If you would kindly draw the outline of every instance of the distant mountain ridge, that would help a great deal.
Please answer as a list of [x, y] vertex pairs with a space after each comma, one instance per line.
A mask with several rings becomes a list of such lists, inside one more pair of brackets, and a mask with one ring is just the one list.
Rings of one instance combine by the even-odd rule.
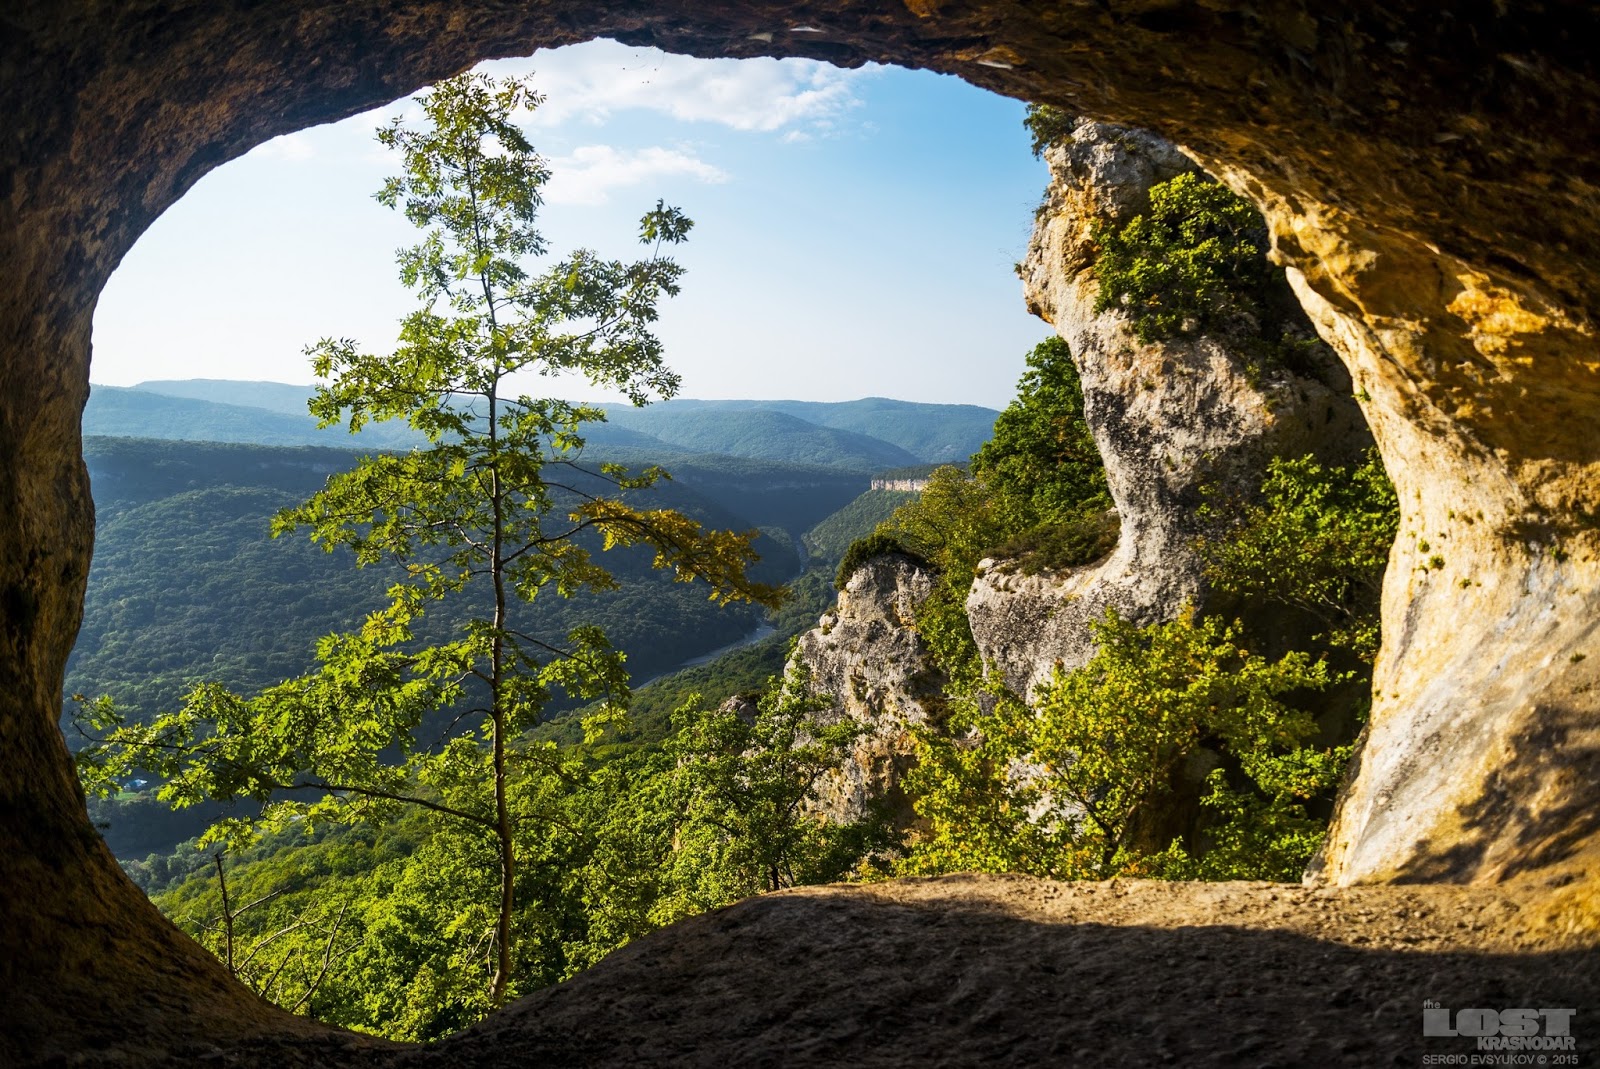
[[[825, 466], [866, 473], [920, 464], [963, 461], [989, 438], [997, 412], [977, 406], [917, 403], [881, 397], [842, 402], [674, 399], [643, 408], [606, 403], [608, 422], [585, 428], [592, 446], [623, 447], [655, 453], [664, 462], [687, 454], [728, 456]], [[315, 387], [264, 381], [191, 379], [145, 381], [133, 387], [94, 386], [84, 420], [84, 432], [93, 435], [284, 445], [405, 449], [419, 438], [409, 427], [394, 423], [368, 425], [355, 440], [338, 428], [319, 429], [305, 407]]]
[[[83, 431], [86, 436], [118, 437], [217, 442], [281, 446], [316, 445], [335, 447], [356, 445], [358, 441], [339, 427], [318, 428], [316, 420], [304, 411], [297, 415], [271, 408], [160, 393], [138, 387], [126, 388], [94, 384], [83, 416]], [[359, 437], [359, 445], [369, 449], [406, 448], [421, 438], [405, 424], [371, 424]]]
[[[623, 406], [607, 406], [608, 425], [646, 433], [679, 450], [842, 467], [866, 473], [915, 462], [917, 458], [895, 444], [870, 435], [820, 426], [784, 412], [765, 409], [684, 408], [665, 403], [640, 409]], [[600, 434], [594, 440], [605, 441]]]
[[827, 402], [784, 400], [726, 400], [674, 399], [651, 407], [655, 411], [704, 410], [764, 410], [784, 413], [823, 427], [867, 435], [894, 444], [914, 457], [913, 463], [954, 463], [966, 461], [991, 435], [998, 411], [980, 406], [915, 402], [878, 397], [869, 397], [851, 401]]
[[169, 396], [226, 404], [262, 408], [289, 415], [308, 416], [308, 402], [315, 390], [315, 385], [296, 385], [264, 380], [236, 380], [201, 378], [178, 380], [149, 380], [138, 383], [132, 389]]

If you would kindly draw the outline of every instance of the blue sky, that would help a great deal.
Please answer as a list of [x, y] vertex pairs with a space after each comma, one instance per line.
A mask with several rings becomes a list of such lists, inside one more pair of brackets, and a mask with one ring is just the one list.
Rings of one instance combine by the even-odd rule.
[[[631, 258], [638, 217], [661, 197], [685, 210], [698, 224], [677, 257], [688, 269], [682, 294], [666, 306], [658, 327], [686, 396], [844, 400], [867, 396], [1002, 406], [1010, 399], [1026, 353], [1050, 328], [1026, 314], [1012, 265], [1021, 258], [1047, 173], [1029, 153], [1020, 105], [945, 76], [880, 67], [849, 71], [800, 60], [699, 60], [602, 41], [484, 65], [499, 74], [533, 72], [548, 101], [527, 122], [534, 143], [553, 165], [541, 226], [556, 251], [580, 245]], [[203, 377], [310, 382], [304, 347], [325, 335], [355, 337], [372, 351], [386, 351], [412, 299], [395, 278], [392, 253], [417, 233], [371, 197], [392, 166], [373, 138], [374, 127], [407, 107], [401, 101], [366, 115], [276, 139], [209, 175], [154, 225], [127, 257], [103, 293], [95, 320], [93, 382], [126, 386], [145, 379]], [[562, 382], [549, 392], [582, 398], [611, 399], [581, 382]]]

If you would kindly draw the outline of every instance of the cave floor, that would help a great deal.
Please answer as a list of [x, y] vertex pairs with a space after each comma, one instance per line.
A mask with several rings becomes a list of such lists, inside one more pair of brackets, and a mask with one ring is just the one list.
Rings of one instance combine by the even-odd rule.
[[[1422, 1065], [1426, 1055], [1476, 1054], [1475, 1039], [1422, 1035], [1423, 1001], [1447, 1008], [1575, 1008], [1570, 1028], [1579, 1061], [1547, 1064], [1600, 1064], [1600, 935], [1507, 888], [1407, 885], [1335, 889], [1254, 883], [1186, 884], [1133, 881], [1067, 884], [1017, 877], [956, 877], [801, 889], [755, 898], [640, 939], [568, 983], [535, 993], [492, 1018], [429, 1049], [377, 1048], [346, 1035], [251, 1043], [247, 1048], [189, 1044], [166, 1058], [169, 1065], [438, 1069], [511, 1066], [979, 1066], [1006, 1065], [1355, 1066]], [[105, 1064], [152, 1064], [107, 1051]]]

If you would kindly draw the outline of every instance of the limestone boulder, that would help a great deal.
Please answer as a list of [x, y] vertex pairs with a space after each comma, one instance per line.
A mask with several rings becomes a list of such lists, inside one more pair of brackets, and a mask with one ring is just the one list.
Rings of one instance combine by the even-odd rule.
[[840, 823], [862, 819], [873, 802], [884, 805], [901, 824], [910, 820], [899, 782], [915, 757], [910, 731], [938, 716], [944, 680], [916, 629], [918, 611], [933, 589], [933, 576], [920, 563], [898, 553], [871, 558], [858, 568], [840, 592], [835, 609], [821, 618], [817, 627], [801, 635], [794, 654], [795, 665], [805, 672], [811, 693], [828, 697], [833, 706], [822, 718], [833, 721], [847, 720], [864, 728], [843, 768], [821, 785], [819, 810]]

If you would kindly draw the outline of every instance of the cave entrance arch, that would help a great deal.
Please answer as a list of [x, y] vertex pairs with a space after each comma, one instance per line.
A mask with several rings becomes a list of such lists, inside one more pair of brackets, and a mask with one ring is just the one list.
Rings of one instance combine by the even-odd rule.
[[1600, 12], [1578, 2], [1451, 12], [1414, 0], [1314, 14], [1299, 3], [872, 1], [857, 3], [454, 4], [448, 0], [269, 0], [251, 5], [21, 0], [0, 16], [0, 97], [13, 124], [0, 156], [0, 768], [0, 980], [8, 1041], [35, 1052], [61, 1043], [152, 1052], [184, 1039], [287, 1035], [305, 1028], [231, 987], [216, 964], [164, 923], [119, 872], [87, 821], [56, 722], [63, 666], [78, 624], [93, 528], [77, 424], [86, 397], [91, 313], [101, 285], [140, 232], [203, 173], [272, 136], [368, 109], [478, 61], [603, 36], [704, 56], [804, 55], [848, 66], [871, 60], [951, 72], [987, 89], [1153, 130], [1181, 144], [1264, 210], [1303, 304], [1349, 365], [1406, 511], [1385, 591], [1386, 646], [1379, 664], [1372, 733], [1336, 820], [1324, 873], [1336, 883], [1388, 878], [1493, 879], [1560, 868], [1576, 924], [1595, 922], [1600, 700], [1600, 379], [1592, 320], [1600, 289], [1600, 78], [1584, 44], [1600, 32]]

